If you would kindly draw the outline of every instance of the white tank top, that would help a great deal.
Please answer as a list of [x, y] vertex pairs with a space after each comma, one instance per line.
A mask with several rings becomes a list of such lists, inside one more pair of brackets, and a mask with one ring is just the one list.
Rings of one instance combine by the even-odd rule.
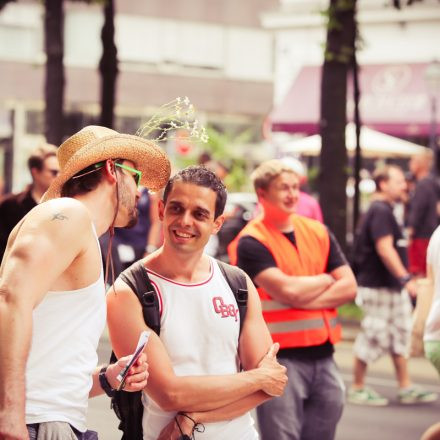
[[440, 341], [440, 227], [439, 225], [432, 235], [430, 239], [427, 251], [427, 263], [431, 266], [434, 277], [434, 289], [432, 303], [425, 325], [424, 338], [425, 341]]
[[[239, 372], [238, 345], [240, 318], [235, 297], [223, 276], [215, 260], [211, 258], [211, 270], [208, 279], [198, 284], [185, 284], [172, 281], [153, 272], [147, 271], [159, 297], [161, 308], [161, 328], [160, 337], [170, 357], [176, 376], [216, 375], [231, 374]], [[230, 421], [205, 424], [205, 432], [196, 434], [197, 440], [251, 440], [258, 438], [250, 412]], [[162, 429], [175, 415], [175, 412], [163, 412], [158, 405], [144, 393], [143, 398], [144, 408], [143, 425], [144, 440], [156, 440]]]
[[[102, 269], [99, 279], [88, 287], [70, 291], [49, 291], [41, 303], [33, 310], [33, 331], [31, 348], [26, 367], [26, 424], [50, 421], [66, 421], [82, 432], [86, 431], [86, 416], [89, 392], [92, 386], [92, 374], [97, 365], [98, 359], [96, 350], [100, 336], [105, 326], [106, 316], [105, 290]], [[92, 224], [94, 234], [99, 245], [94, 225]]]

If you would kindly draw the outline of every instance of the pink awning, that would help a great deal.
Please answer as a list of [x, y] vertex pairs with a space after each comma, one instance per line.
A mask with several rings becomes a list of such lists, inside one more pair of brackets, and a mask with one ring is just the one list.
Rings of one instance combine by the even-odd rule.
[[[428, 135], [429, 131], [431, 115], [430, 108], [430, 99], [424, 77], [426, 62], [416, 64], [370, 65], [360, 66], [360, 76], [361, 98], [360, 106], [362, 123], [378, 131], [398, 136]], [[284, 100], [278, 107], [273, 110], [270, 116], [273, 131], [300, 132], [308, 134], [319, 132], [320, 96], [321, 66], [306, 66], [301, 69]], [[348, 92], [347, 113], [349, 121], [352, 120], [353, 106], [353, 97], [351, 80], [349, 81]]]

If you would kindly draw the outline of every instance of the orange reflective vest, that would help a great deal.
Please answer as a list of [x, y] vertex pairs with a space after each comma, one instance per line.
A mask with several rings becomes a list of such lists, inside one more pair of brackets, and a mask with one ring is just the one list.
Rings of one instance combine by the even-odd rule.
[[[250, 236], [256, 239], [270, 250], [279, 269], [288, 275], [299, 276], [316, 275], [324, 273], [326, 269], [330, 246], [330, 241], [328, 231], [320, 222], [296, 215], [292, 219], [295, 233], [296, 247], [278, 230], [272, 227], [261, 218], [251, 221], [237, 236], [228, 247], [231, 264], [237, 264], [237, 247], [239, 239], [243, 236]], [[274, 341], [279, 343], [281, 348], [314, 346], [322, 344], [328, 340], [332, 343], [339, 342], [341, 335], [341, 327], [338, 321], [336, 309], [314, 310], [296, 309], [275, 300], [262, 288], [257, 288], [262, 302], [263, 314]]]

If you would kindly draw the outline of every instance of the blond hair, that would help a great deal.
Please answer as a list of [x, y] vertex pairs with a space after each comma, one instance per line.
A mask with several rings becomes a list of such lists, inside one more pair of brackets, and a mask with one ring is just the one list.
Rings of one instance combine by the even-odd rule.
[[273, 159], [264, 162], [261, 164], [252, 172], [251, 177], [255, 190], [260, 189], [267, 189], [271, 181], [277, 177], [284, 172], [295, 174], [299, 179], [300, 177], [295, 171], [292, 167], [280, 160]]

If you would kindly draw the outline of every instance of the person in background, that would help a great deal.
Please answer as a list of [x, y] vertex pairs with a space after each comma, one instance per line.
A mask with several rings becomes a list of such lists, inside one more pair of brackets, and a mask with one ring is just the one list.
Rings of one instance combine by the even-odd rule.
[[420, 277], [426, 277], [426, 254], [429, 240], [431, 236], [438, 224], [438, 213], [437, 209], [439, 197], [439, 188], [434, 178], [430, 173], [434, 157], [432, 150], [426, 148], [425, 151], [412, 157], [409, 163], [409, 168], [415, 179], [415, 187], [410, 197], [407, 224], [407, 232], [410, 240], [408, 256], [409, 258], [409, 271], [413, 276]]
[[354, 346], [354, 380], [348, 394], [348, 401], [352, 403], [377, 406], [388, 405], [388, 400], [369, 387], [365, 387], [365, 378], [368, 365], [387, 353], [391, 355], [394, 365], [399, 388], [397, 397], [400, 402], [406, 404], [429, 402], [438, 399], [436, 394], [413, 386], [409, 376], [407, 358], [411, 326], [411, 316], [412, 308], [409, 295], [416, 296], [416, 283], [407, 269], [406, 240], [393, 212], [393, 205], [406, 196], [406, 179], [400, 167], [393, 165], [387, 165], [376, 170], [374, 176], [376, 191], [373, 201], [363, 219], [354, 250], [357, 279], [359, 286], [356, 302], [362, 307], [364, 315], [361, 325], [361, 330], [356, 339]]
[[281, 159], [283, 163], [292, 168], [295, 173], [299, 176], [300, 180], [300, 188], [298, 200], [296, 207], [296, 214], [300, 215], [317, 220], [323, 223], [323, 216], [322, 211], [318, 202], [315, 198], [306, 192], [300, 189], [306, 185], [307, 181], [307, 170], [305, 165], [300, 161], [292, 157], [285, 157]]
[[341, 327], [337, 317], [337, 307], [355, 298], [356, 289], [355, 278], [335, 237], [322, 223], [296, 214], [296, 207], [299, 195], [300, 178], [292, 167], [279, 160], [270, 160], [261, 164], [251, 176], [258, 199], [263, 211], [261, 215], [249, 222], [228, 247], [231, 263], [236, 264], [248, 274], [258, 288], [264, 317], [274, 341], [279, 343], [278, 361], [287, 368], [289, 381], [283, 396], [264, 403], [256, 409], [262, 440], [333, 440], [343, 410], [345, 389], [333, 357], [334, 346], [341, 338]]
[[[228, 168], [221, 162], [211, 158], [210, 156], [205, 156], [205, 161], [202, 165], [206, 168], [211, 171], [224, 183], [225, 179], [229, 172]], [[205, 251], [208, 255], [213, 256], [217, 256], [219, 252], [220, 240], [218, 234], [213, 234], [209, 239], [207, 245], [206, 243]], [[228, 219], [225, 213], [225, 221], [229, 220]]]
[[0, 202], [0, 262], [4, 253], [9, 235], [12, 230], [15, 226], [29, 211], [39, 203], [42, 196], [59, 173], [59, 167], [56, 155], [58, 149], [54, 146], [49, 144], [42, 144], [33, 151], [29, 157], [27, 163], [31, 175], [32, 181], [22, 193], [6, 195]]

